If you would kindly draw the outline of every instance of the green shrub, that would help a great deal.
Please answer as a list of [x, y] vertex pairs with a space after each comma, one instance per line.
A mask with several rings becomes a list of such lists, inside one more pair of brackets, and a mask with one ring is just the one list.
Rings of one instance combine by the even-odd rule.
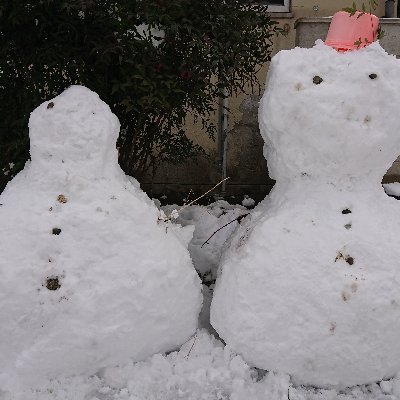
[[97, 92], [121, 121], [121, 132], [118, 143], [121, 165], [125, 172], [138, 177], [151, 167], [165, 160], [176, 164], [202, 151], [187, 136], [184, 129], [186, 117], [189, 113], [202, 123], [205, 132], [213, 137], [216, 127], [206, 118], [215, 106], [215, 101], [225, 87], [230, 94], [244, 89], [246, 84], [257, 85], [256, 69], [270, 57], [272, 36], [278, 29], [266, 14], [266, 7], [242, 0], [128, 0], [122, 1], [100, 0], [43, 0], [37, 1], [3, 0], [0, 6], [0, 188], [21, 169], [29, 156], [28, 121], [30, 112], [42, 102], [56, 96], [72, 84], [82, 84]]

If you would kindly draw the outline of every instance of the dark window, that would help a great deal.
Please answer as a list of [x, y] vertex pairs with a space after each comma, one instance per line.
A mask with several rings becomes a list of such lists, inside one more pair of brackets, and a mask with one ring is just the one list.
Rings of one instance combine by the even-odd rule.
[[270, 12], [289, 12], [290, 8], [290, 0], [266, 0], [262, 1], [263, 4], [267, 4]]

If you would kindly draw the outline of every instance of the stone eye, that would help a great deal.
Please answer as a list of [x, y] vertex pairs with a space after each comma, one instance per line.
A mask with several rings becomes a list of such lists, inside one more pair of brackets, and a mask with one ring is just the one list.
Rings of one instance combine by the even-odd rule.
[[313, 81], [313, 83], [317, 85], [323, 82], [323, 79], [319, 76], [314, 76]]
[[375, 73], [373, 73], [369, 75], [369, 78], [372, 79], [372, 80], [377, 78], [377, 74]]
[[48, 290], [53, 290], [51, 291], [57, 290], [61, 287], [58, 277], [48, 277], [46, 281], [46, 286]]

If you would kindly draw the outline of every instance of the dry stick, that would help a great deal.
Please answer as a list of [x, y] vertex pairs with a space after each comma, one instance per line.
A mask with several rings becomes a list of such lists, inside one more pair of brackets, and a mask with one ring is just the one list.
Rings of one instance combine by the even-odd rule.
[[190, 198], [193, 193], [194, 195], [193, 189], [190, 189], [188, 193], [187, 197], [184, 202], [183, 206], [187, 206], [186, 205]]
[[233, 220], [229, 222], [221, 227], [210, 236], [201, 246], [202, 249], [205, 244], [208, 244], [208, 241], [219, 231], [230, 224], [236, 221], [238, 221], [238, 223], [245, 217], [249, 215], [251, 213], [247, 213], [242, 215], [241, 215]]
[[235, 219], [231, 221], [221, 227], [210, 236], [201, 246], [202, 249], [205, 244], [208, 244], [208, 241], [219, 231], [230, 224], [236, 221], [238, 219]]
[[194, 346], [197, 339], [197, 330], [194, 336], [194, 339], [190, 349], [188, 353], [185, 357], [186, 358], [188, 358]]
[[[228, 177], [222, 180], [209, 190], [205, 193], [200, 196], [189, 203], [188, 204], [184, 204], [184, 206], [178, 210], [178, 213], [185, 208], [190, 206], [203, 197], [209, 193], [217, 187], [222, 183], [228, 179], [230, 178]], [[168, 221], [172, 221], [171, 216], [170, 216], [163, 222]], [[167, 226], [166, 229], [167, 231]]]
[[200, 196], [189, 203], [185, 205], [180, 209], [178, 210], [180, 211], [190, 206], [200, 199], [202, 198], [212, 191], [221, 184], [228, 179], [230, 178], [228, 177], [222, 180], [209, 190]]

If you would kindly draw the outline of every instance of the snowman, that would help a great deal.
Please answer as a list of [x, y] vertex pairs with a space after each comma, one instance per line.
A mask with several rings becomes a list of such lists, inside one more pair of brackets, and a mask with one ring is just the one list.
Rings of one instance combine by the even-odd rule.
[[50, 378], [76, 374], [93, 374], [103, 367], [143, 359], [155, 353], [172, 350], [190, 338], [197, 328], [197, 319], [202, 302], [200, 281], [193, 267], [186, 245], [191, 232], [181, 232], [158, 222], [159, 213], [153, 202], [140, 189], [136, 181], [124, 175], [118, 164], [115, 144], [119, 130], [118, 119], [94, 92], [80, 86], [73, 86], [57, 97], [44, 103], [32, 112], [29, 123], [31, 146], [31, 162], [9, 184], [0, 198], [0, 343], [0, 389], [14, 390], [17, 385], [37, 385]]
[[338, 389], [359, 384], [365, 384], [392, 377], [400, 371], [400, 204], [385, 194], [381, 185], [382, 177], [400, 152], [400, 121], [396, 111], [400, 100], [400, 61], [386, 53], [377, 42], [359, 50], [339, 52], [320, 41], [311, 49], [297, 48], [279, 53], [272, 59], [265, 93], [260, 103], [259, 114], [261, 133], [265, 141], [265, 153], [271, 177], [277, 181], [271, 193], [237, 230], [222, 260], [211, 309], [211, 323], [225, 342], [251, 365], [263, 369], [290, 374], [294, 384]]

